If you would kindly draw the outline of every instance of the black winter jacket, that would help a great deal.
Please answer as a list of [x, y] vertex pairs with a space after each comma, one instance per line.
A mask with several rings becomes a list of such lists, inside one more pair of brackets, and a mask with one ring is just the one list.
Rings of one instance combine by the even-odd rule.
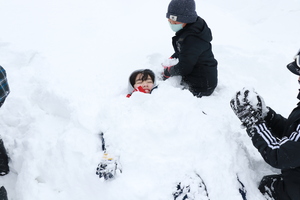
[[172, 38], [172, 42], [175, 53], [171, 57], [179, 59], [179, 63], [171, 68], [169, 72], [171, 76], [182, 75], [182, 81], [189, 85], [191, 91], [198, 92], [206, 91], [210, 89], [214, 89], [217, 85], [217, 61], [214, 57], [211, 46], [212, 36], [210, 29], [202, 18], [198, 17], [196, 23], [187, 24], [184, 28], [177, 32], [175, 36]]
[[280, 115], [271, 109], [265, 119], [267, 125], [266, 129], [262, 129], [252, 137], [252, 141], [255, 147], [258, 149], [265, 161], [273, 167], [281, 169], [286, 192], [292, 200], [300, 200], [300, 102], [298, 105], [291, 113], [287, 119]]

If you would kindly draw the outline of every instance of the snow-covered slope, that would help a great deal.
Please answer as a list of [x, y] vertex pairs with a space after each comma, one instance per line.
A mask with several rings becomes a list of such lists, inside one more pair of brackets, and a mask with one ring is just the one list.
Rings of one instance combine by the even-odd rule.
[[[0, 64], [7, 70], [11, 93], [0, 111], [1, 134], [11, 159], [10, 163], [11, 173], [0, 178], [0, 183], [6, 187], [10, 200], [55, 199], [59, 200], [104, 199], [114, 200], [127, 199], [134, 200], [171, 199], [177, 181], [195, 171], [200, 174], [206, 183], [211, 200], [241, 200], [236, 176], [245, 184], [248, 200], [257, 200], [264, 199], [256, 188], [263, 175], [279, 172], [265, 164], [230, 108], [229, 101], [236, 91], [245, 86], [251, 86], [264, 97], [266, 104], [286, 117], [297, 102], [296, 96], [298, 92], [297, 77], [288, 72], [286, 65], [300, 47], [298, 22], [300, 13], [300, 0], [275, 1], [265, 0], [244, 1], [230, 0], [196, 1], [198, 14], [206, 20], [213, 33], [213, 50], [219, 63], [219, 84], [213, 96], [199, 99], [180, 89], [176, 77], [159, 83], [159, 88], [152, 95], [136, 94], [129, 99], [125, 98], [128, 76], [133, 70], [141, 68], [150, 68], [159, 74], [162, 62], [172, 54], [171, 39], [174, 33], [169, 28], [165, 15], [169, 0], [153, 0], [149, 1], [133, 0], [98, 1], [94, 0], [55, 0], [47, 2], [35, 0], [21, 1], [8, 1], [0, 0]], [[95, 174], [96, 167], [101, 158], [100, 140], [98, 136], [99, 131], [104, 131], [107, 142], [114, 151], [119, 152], [124, 172], [114, 180], [109, 182], [102, 182]]]

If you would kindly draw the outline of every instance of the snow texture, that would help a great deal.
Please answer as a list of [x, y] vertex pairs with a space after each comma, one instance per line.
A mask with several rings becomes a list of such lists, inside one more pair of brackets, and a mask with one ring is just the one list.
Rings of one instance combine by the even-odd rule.
[[[125, 98], [129, 74], [136, 69], [149, 68], [159, 75], [162, 70], [162, 63], [172, 55], [171, 37], [175, 34], [169, 27], [165, 15], [169, 0], [116, 0], [112, 1], [96, 0], [8, 1], [0, 0], [0, 21], [1, 27], [0, 44], [0, 63], [7, 71], [11, 92], [0, 111], [1, 136], [9, 153], [11, 173], [0, 178], [0, 185], [5, 185], [10, 200], [80, 200], [84, 199], [133, 200], [160, 200], [173, 199], [174, 186], [192, 173], [197, 172], [204, 181], [211, 200], [240, 200], [238, 176], [245, 186], [248, 200], [264, 200], [257, 188], [262, 176], [279, 172], [266, 164], [252, 144], [248, 136], [230, 107], [229, 102], [235, 92], [245, 87], [252, 87], [264, 98], [266, 105], [286, 117], [297, 103], [298, 78], [285, 68], [299, 49], [299, 28], [300, 0], [260, 0], [246, 1], [230, 0], [226, 1], [214, 0], [196, 1], [197, 13], [206, 20], [213, 33], [213, 51], [219, 63], [219, 84], [211, 97], [195, 98], [188, 90], [181, 90], [178, 78], [171, 78], [166, 81], [158, 81], [159, 88], [151, 94], [134, 93], [131, 98]], [[102, 182], [95, 173], [102, 156], [100, 134], [102, 130], [111, 153], [120, 155], [123, 172], [112, 181]]]

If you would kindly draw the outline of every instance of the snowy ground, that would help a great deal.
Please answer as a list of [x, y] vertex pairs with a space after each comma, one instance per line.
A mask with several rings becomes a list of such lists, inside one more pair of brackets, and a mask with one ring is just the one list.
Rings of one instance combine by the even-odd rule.
[[[229, 101], [236, 91], [245, 86], [253, 87], [264, 97], [266, 104], [286, 117], [297, 102], [298, 84], [297, 77], [288, 72], [286, 66], [300, 47], [299, 30], [300, 0], [256, 0], [252, 1], [222, 0], [196, 1], [198, 14], [206, 20], [213, 33], [213, 50], [219, 63], [219, 84], [213, 96], [197, 99], [188, 92], [180, 89], [176, 77], [159, 83], [159, 88], [152, 95], [140, 94], [125, 99], [128, 76], [134, 69], [149, 68], [159, 73], [161, 63], [172, 54], [171, 39], [174, 33], [169, 28], [165, 15], [169, 0], [116, 0], [112, 1], [96, 0], [54, 0], [50, 1], [22, 0], [8, 1], [0, 0], [0, 63], [7, 71], [11, 92], [0, 112], [0, 120], [1, 134], [11, 159], [10, 165], [11, 174], [0, 178], [0, 184], [6, 186], [10, 200], [62, 200], [101, 199], [118, 200], [122, 199], [135, 200], [172, 199], [172, 194], [176, 182], [182, 180], [185, 174], [198, 172], [206, 183], [211, 200], [241, 200], [238, 190], [237, 174], [246, 187], [248, 200], [257, 200], [264, 199], [256, 188], [262, 176], [278, 172], [264, 163], [229, 106]], [[98, 136], [99, 131], [104, 132], [111, 149], [120, 153], [124, 172], [112, 182], [101, 182], [94, 172], [101, 157], [100, 140]]]

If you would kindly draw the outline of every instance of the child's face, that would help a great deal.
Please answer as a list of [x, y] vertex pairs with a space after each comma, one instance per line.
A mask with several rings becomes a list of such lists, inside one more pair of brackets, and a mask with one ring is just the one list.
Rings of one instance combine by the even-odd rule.
[[134, 87], [135, 89], [139, 87], [139, 86], [143, 86], [141, 87], [147, 92], [145, 93], [150, 93], [150, 92], [152, 89], [154, 84], [153, 81], [149, 75], [148, 76], [146, 80], [144, 81], [142, 80], [142, 76], [143, 76], [141, 73], [137, 75], [135, 81]]

